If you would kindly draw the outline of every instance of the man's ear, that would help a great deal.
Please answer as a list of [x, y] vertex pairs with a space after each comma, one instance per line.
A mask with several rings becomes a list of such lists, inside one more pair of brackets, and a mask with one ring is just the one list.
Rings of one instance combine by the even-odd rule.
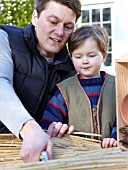
[[102, 62], [106, 62], [105, 61], [108, 55], [108, 53], [104, 53], [103, 56], [103, 58]]
[[32, 16], [32, 23], [35, 27], [36, 26], [37, 18], [38, 20], [38, 15], [37, 10], [34, 10]]

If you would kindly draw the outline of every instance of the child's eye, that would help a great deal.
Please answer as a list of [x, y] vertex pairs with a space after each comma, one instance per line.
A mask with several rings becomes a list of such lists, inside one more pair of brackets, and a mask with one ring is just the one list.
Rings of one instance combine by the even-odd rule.
[[79, 59], [83, 56], [74, 56], [74, 58]]
[[91, 56], [91, 58], [96, 56], [94, 55], [89, 55], [90, 58]]

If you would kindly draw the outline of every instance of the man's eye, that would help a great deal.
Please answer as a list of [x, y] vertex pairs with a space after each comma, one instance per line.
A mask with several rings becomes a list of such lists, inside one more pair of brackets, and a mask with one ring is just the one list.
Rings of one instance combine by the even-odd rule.
[[51, 24], [56, 25], [57, 23], [58, 22], [52, 21], [50, 21]]
[[72, 30], [73, 28], [74, 27], [66, 26], [67, 29]]
[[73, 27], [69, 26], [66, 26], [64, 27], [68, 30], [72, 30], [71, 31], [73, 30]]

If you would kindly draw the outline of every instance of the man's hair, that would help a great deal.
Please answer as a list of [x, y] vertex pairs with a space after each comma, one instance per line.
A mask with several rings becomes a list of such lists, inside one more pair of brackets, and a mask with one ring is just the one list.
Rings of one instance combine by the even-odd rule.
[[76, 15], [76, 22], [77, 20], [81, 15], [81, 4], [80, 0], [34, 0], [34, 9], [37, 10], [38, 15], [40, 15], [41, 12], [46, 9], [47, 3], [51, 2], [49, 1], [53, 1], [55, 2], [63, 5], [71, 9]]
[[94, 38], [95, 42], [96, 41], [99, 48], [102, 53], [103, 54], [104, 54], [108, 53], [109, 41], [109, 37], [106, 29], [102, 27], [98, 26], [83, 26], [79, 28], [73, 33], [72, 34], [69, 39], [68, 44], [68, 48], [71, 55], [72, 55], [73, 51], [80, 47], [81, 46], [82, 46], [86, 39], [90, 38], [90, 37]]

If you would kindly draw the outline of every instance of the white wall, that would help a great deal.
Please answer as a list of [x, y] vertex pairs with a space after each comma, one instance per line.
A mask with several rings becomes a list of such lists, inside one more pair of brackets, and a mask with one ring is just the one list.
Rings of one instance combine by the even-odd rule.
[[115, 59], [121, 57], [123, 54], [128, 53], [128, 1], [126, 0], [115, 0], [113, 9], [112, 14], [113, 21], [112, 22], [112, 42], [113, 40], [112, 47], [113, 51], [112, 66], [103, 68], [109, 73], [115, 75]]
[[114, 1], [116, 0], [80, 0], [82, 5], [87, 5], [94, 4], [98, 4], [109, 3]]
[[128, 53], [128, 1], [126, 0], [116, 0], [114, 6], [113, 19], [114, 17], [113, 30], [113, 56], [116, 56], [113, 58], [117, 58], [121, 56], [122, 54], [127, 53]]

